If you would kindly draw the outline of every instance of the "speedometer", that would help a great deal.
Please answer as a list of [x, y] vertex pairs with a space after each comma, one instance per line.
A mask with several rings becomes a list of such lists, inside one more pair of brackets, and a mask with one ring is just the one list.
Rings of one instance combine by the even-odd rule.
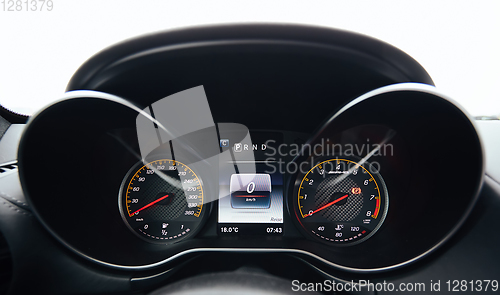
[[371, 237], [381, 226], [385, 218], [388, 207], [388, 193], [384, 182], [378, 171], [370, 163], [343, 157], [321, 161], [301, 177], [297, 179], [294, 195], [294, 210], [298, 221], [303, 229], [311, 236], [324, 242], [338, 245], [359, 243]]
[[195, 233], [201, 226], [204, 213], [204, 195], [202, 181], [191, 168], [180, 162], [168, 159], [158, 159], [145, 165], [141, 162], [131, 169], [122, 184], [119, 201], [120, 212], [124, 221], [131, 231], [140, 237], [150, 242], [159, 243], [167, 243], [181, 240]]

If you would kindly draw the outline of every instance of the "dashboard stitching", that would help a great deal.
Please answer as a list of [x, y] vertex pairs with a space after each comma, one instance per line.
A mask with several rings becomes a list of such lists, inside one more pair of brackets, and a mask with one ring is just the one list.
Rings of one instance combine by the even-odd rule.
[[15, 205], [9, 205], [13, 203], [11, 203], [3, 199], [5, 201], [2, 201], [3, 205], [5, 205], [10, 209], [13, 211], [18, 212], [16, 213], [22, 214], [28, 216], [32, 216], [31, 214], [26, 212]]
[[16, 202], [24, 206], [28, 206], [27, 203], [21, 201], [3, 192], [0, 192], [0, 197], [1, 197], [7, 200], [7, 201], [11, 201]]

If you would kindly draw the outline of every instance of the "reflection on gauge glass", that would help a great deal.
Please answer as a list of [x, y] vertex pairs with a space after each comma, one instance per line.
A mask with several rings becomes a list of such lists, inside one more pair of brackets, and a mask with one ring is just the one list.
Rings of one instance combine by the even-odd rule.
[[201, 226], [204, 214], [203, 193], [203, 188], [201, 180], [190, 167], [180, 162], [168, 159], [159, 159], [144, 165], [141, 161], [131, 169], [124, 180], [120, 191], [119, 202], [120, 212], [124, 221], [131, 230], [140, 237], [150, 242], [164, 244], [179, 241], [194, 234]]
[[387, 213], [388, 205], [388, 194], [384, 181], [373, 165], [346, 157], [325, 160], [318, 163], [303, 176], [297, 179], [293, 201], [295, 214], [302, 228], [311, 236], [326, 243], [338, 245], [351, 245], [362, 242], [372, 236], [381, 226]]

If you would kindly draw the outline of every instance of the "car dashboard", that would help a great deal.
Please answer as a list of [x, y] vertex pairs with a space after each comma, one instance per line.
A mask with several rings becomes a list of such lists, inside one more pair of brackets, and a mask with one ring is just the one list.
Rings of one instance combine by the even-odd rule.
[[[500, 207], [498, 179], [487, 175], [485, 158], [493, 132], [483, 141], [479, 131], [485, 123], [476, 121], [451, 98], [436, 89], [430, 76], [416, 61], [397, 48], [373, 38], [340, 30], [292, 25], [229, 25], [176, 30], [135, 38], [103, 50], [84, 63], [71, 78], [64, 96], [28, 118], [3, 110], [10, 126], [0, 142], [5, 172], [0, 175], [0, 231], [5, 238], [12, 265], [12, 276], [6, 285], [12, 295], [29, 292], [98, 294], [102, 293], [145, 294], [162, 287], [153, 294], [174, 294], [183, 291], [233, 290], [242, 286], [257, 293], [259, 281], [282, 280], [275, 286], [259, 286], [281, 295], [308, 287], [297, 282], [317, 283], [382, 282], [401, 286], [402, 282], [423, 283], [429, 292], [438, 280], [442, 291], [453, 292], [454, 281], [473, 281], [463, 293], [479, 291], [477, 280], [490, 280], [489, 292], [498, 290], [497, 249], [500, 237], [492, 232], [497, 224], [494, 211]], [[384, 294], [402, 290], [380, 289], [376, 286], [346, 293]], [[222, 274], [221, 285], [206, 283], [203, 276]], [[475, 268], [479, 277], [467, 272], [467, 268]], [[235, 272], [243, 277], [233, 280]]]

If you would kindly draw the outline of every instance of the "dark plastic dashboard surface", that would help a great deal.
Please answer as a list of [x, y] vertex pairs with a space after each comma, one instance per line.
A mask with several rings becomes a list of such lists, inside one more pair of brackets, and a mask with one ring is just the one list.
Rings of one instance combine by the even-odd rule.
[[[131, 40], [104, 50], [83, 64], [68, 84], [67, 90], [94, 90], [112, 94], [125, 98], [142, 108], [168, 95], [200, 85], [204, 86], [215, 122], [238, 122], [252, 129], [289, 130], [300, 132], [311, 133], [330, 115], [355, 97], [382, 86], [404, 82], [415, 82], [433, 85], [431, 78], [417, 62], [401, 51], [390, 45], [368, 37], [343, 31], [313, 27], [288, 25], [241, 25], [236, 26], [201, 27], [193, 29], [173, 31], [151, 35]], [[297, 110], [308, 106], [312, 108], [328, 109], [324, 115], [316, 116], [314, 112], [302, 113], [301, 120], [296, 120]], [[235, 104], [243, 106], [239, 111], [240, 115], [235, 118], [236, 113], [231, 111]], [[256, 113], [262, 120], [254, 120]]]

